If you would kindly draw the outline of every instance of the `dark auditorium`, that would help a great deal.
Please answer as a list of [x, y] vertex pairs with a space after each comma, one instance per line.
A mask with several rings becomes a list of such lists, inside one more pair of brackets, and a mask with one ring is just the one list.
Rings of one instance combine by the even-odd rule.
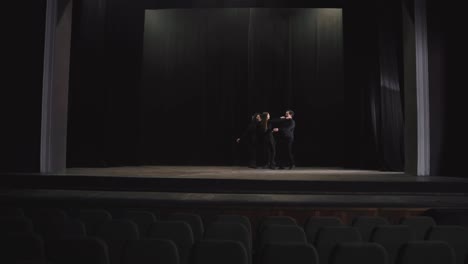
[[29, 0], [5, 2], [3, 78], [4, 86], [1, 106], [0, 169], [0, 263], [25, 264], [468, 264], [468, 171], [464, 154], [468, 149], [468, 127], [464, 122], [468, 108], [465, 93], [468, 38], [462, 36], [467, 11], [450, 1], [408, 0]]

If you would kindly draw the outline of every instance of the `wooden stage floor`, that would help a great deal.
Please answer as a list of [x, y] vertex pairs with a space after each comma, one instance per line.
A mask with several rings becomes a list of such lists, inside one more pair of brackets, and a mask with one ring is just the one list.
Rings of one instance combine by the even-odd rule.
[[254, 169], [245, 167], [211, 166], [132, 166], [128, 167], [88, 168], [69, 168], [64, 172], [53, 174], [59, 176], [89, 176], [112, 177], [160, 178], [195, 179], [219, 179], [242, 180], [256, 180], [269, 181], [273, 180], [296, 181], [371, 181], [397, 182], [468, 182], [468, 179], [451, 177], [418, 177], [400, 172], [396, 172], [365, 170], [358, 170], [335, 168], [327, 168], [299, 167], [292, 170], [286, 170]]
[[242, 167], [192, 166], [136, 166], [132, 167], [89, 168], [69, 168], [65, 171], [51, 174], [29, 173], [3, 173], [0, 178], [0, 198], [9, 200], [28, 199], [51, 199], [67, 201], [75, 200], [86, 201], [98, 198], [104, 201], [118, 201], [122, 203], [138, 200], [142, 203], [179, 204], [240, 204], [276, 206], [280, 204], [300, 206], [362, 206], [413, 207], [468, 207], [468, 179], [453, 177], [419, 177], [398, 172], [392, 172], [330, 168], [299, 167], [293, 170], [253, 169]]

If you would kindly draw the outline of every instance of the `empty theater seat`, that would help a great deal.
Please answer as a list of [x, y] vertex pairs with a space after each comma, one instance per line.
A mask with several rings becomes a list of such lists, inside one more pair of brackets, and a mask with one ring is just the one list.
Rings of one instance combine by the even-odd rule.
[[249, 264], [251, 259], [250, 257], [252, 253], [252, 239], [245, 226], [239, 223], [223, 223], [217, 222], [219, 223], [213, 223], [207, 227], [205, 234], [204, 239], [209, 240], [219, 240], [236, 241], [241, 243], [245, 248], [249, 257]]
[[80, 221], [81, 220], [68, 218], [65, 222], [65, 226], [63, 236], [63, 238], [72, 237], [85, 237], [87, 234], [85, 224]]
[[264, 230], [259, 238], [260, 240], [260, 250], [264, 246], [268, 244], [277, 243], [307, 243], [307, 239], [304, 231], [301, 227], [293, 225], [268, 225]]
[[189, 259], [191, 249], [194, 243], [193, 233], [190, 227], [186, 222], [178, 221], [157, 221], [151, 226], [148, 238], [152, 238], [170, 240], [174, 242], [177, 246], [179, 254], [181, 264], [187, 264]]
[[121, 219], [125, 219], [130, 220], [137, 224], [139, 233], [141, 238], [146, 238], [148, 235], [149, 230], [152, 225], [156, 220], [157, 219], [155, 215], [151, 212], [150, 211], [130, 210], [125, 210], [120, 217]]
[[139, 240], [131, 240], [127, 242], [122, 252], [121, 264], [153, 264], [157, 263], [172, 264], [180, 264], [179, 255], [176, 244], [172, 240], [150, 239], [143, 239]]
[[353, 219], [352, 224], [353, 227], [357, 228], [361, 234], [363, 242], [364, 241], [369, 241], [370, 238], [373, 230], [377, 225], [389, 225], [389, 223], [387, 219], [382, 217], [374, 216], [360, 216]]
[[194, 240], [197, 241], [201, 240], [203, 237], [204, 231], [204, 227], [203, 222], [200, 216], [196, 214], [180, 213], [170, 215], [167, 219], [167, 220], [174, 221], [181, 221], [185, 222], [190, 225], [191, 228], [194, 236]]
[[227, 264], [246, 264], [250, 263], [250, 257], [243, 243], [238, 241], [226, 240], [202, 240], [197, 242], [193, 250], [192, 264], [220, 264], [218, 263]]
[[397, 261], [397, 264], [455, 264], [455, 254], [454, 249], [450, 247], [448, 243], [441, 241], [412, 241], [405, 244], [400, 251]]
[[120, 259], [121, 253], [125, 244], [129, 240], [135, 240], [139, 239], [138, 227], [135, 223], [129, 220], [112, 220], [103, 223], [96, 232], [96, 236], [104, 240], [108, 246], [109, 258], [111, 264], [120, 264]]
[[46, 245], [46, 254], [51, 263], [58, 264], [109, 264], [108, 248], [105, 242], [101, 239], [89, 237], [84, 237], [82, 238], [76, 238], [53, 240], [48, 241]]
[[0, 207], [0, 218], [9, 217], [24, 217], [25, 215], [24, 211], [22, 208], [14, 207]]
[[371, 242], [377, 243], [383, 246], [386, 250], [388, 254], [389, 259], [389, 263], [391, 264], [395, 263], [398, 255], [399, 251], [403, 245], [411, 240], [411, 232], [409, 226], [397, 225], [387, 225], [383, 226], [379, 226], [375, 227], [370, 239]]
[[456, 258], [456, 264], [464, 264], [468, 253], [468, 229], [464, 227], [458, 226], [434, 226], [428, 233], [427, 240], [438, 241], [444, 241], [448, 243], [454, 250]]
[[355, 242], [351, 243], [341, 243], [336, 246], [331, 255], [329, 264], [352, 264], [356, 263], [363, 264], [388, 264], [388, 256], [386, 250], [380, 245], [376, 243], [368, 242]]
[[78, 219], [84, 223], [88, 235], [95, 235], [96, 232], [102, 223], [112, 220], [112, 216], [111, 215], [108, 211], [100, 209], [81, 209], [78, 213]]
[[239, 223], [245, 226], [248, 231], [251, 237], [253, 235], [252, 232], [252, 226], [250, 221], [248, 217], [240, 215], [228, 214], [224, 214], [226, 215], [217, 215], [215, 218], [215, 222], [237, 223]]
[[401, 219], [400, 224], [408, 226], [411, 230], [412, 236], [411, 235], [412, 240], [424, 240], [428, 231], [434, 226], [436, 225], [435, 221], [431, 217], [427, 216], [416, 216], [412, 217], [408, 217]]
[[273, 225], [271, 224], [278, 225], [297, 225], [297, 223], [295, 219], [291, 217], [287, 216], [267, 216], [269, 217], [265, 217], [262, 221], [259, 228], [259, 234], [269, 225]]
[[66, 213], [62, 209], [49, 208], [39, 209], [33, 209], [27, 212], [29, 218], [32, 220], [35, 232], [39, 233], [44, 239], [56, 239], [61, 238], [65, 236], [67, 232], [66, 231], [68, 217]]
[[260, 264], [318, 264], [319, 262], [318, 253], [312, 245], [304, 243], [276, 243], [272, 244], [267, 244], [262, 250], [260, 260]]
[[358, 230], [352, 227], [343, 226], [341, 227], [325, 227], [319, 230], [315, 243], [315, 247], [319, 255], [320, 263], [328, 263], [331, 254], [334, 249], [339, 243], [352, 242], [361, 242], [362, 240], [361, 236]]
[[343, 224], [340, 218], [336, 217], [309, 217], [306, 222], [304, 227], [307, 239], [308, 239], [309, 243], [314, 243], [317, 234], [320, 228], [328, 226], [342, 226]]
[[41, 263], [45, 262], [45, 251], [43, 239], [42, 240], [41, 236], [35, 233], [10, 233], [0, 235], [0, 263]]
[[32, 233], [34, 229], [32, 221], [28, 218], [24, 217], [7, 217], [3, 218], [0, 218], [0, 235], [2, 235], [8, 233]]

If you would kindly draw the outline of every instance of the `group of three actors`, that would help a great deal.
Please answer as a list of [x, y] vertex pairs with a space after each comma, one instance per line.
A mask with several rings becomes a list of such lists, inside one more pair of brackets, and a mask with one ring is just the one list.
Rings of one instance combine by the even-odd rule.
[[[292, 146], [294, 139], [295, 122], [293, 118], [295, 113], [291, 110], [287, 110], [284, 116], [274, 120], [270, 119], [270, 114], [267, 112], [261, 113], [255, 113], [252, 117], [252, 121], [242, 136], [243, 137], [237, 139], [237, 142], [243, 141], [248, 145], [249, 159], [249, 167], [253, 168], [257, 168], [257, 152], [263, 153], [265, 164], [262, 168], [277, 169], [277, 168], [282, 169], [286, 168], [291, 169], [296, 168], [292, 151]], [[276, 153], [276, 148], [278, 145], [278, 160]]]

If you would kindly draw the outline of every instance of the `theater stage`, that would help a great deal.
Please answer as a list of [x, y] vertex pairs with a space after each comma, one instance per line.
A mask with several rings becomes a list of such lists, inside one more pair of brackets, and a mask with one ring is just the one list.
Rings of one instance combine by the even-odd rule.
[[153, 178], [195, 179], [216, 179], [239, 180], [258, 180], [313, 181], [364, 181], [368, 180], [389, 181], [401, 180], [404, 181], [413, 181], [417, 179], [400, 172], [389, 172], [365, 170], [355, 170], [335, 168], [325, 168], [299, 167], [292, 170], [285, 169], [281, 170], [261, 169], [255, 169], [243, 167], [212, 166], [134, 166], [132, 167], [89, 168], [70, 168], [63, 172], [54, 175], [71, 176], [91, 176], [114, 177]]
[[240, 204], [244, 203], [255, 204], [283, 204], [333, 206], [352, 206], [433, 207], [468, 207], [468, 179], [452, 177], [418, 177], [397, 172], [327, 168], [299, 167], [293, 170], [253, 169], [242, 167], [190, 166], [135, 166], [133, 167], [86, 168], [70, 168], [63, 172], [50, 174], [28, 173], [15, 173], [5, 174], [1, 176], [2, 195], [14, 197], [26, 196], [37, 197], [85, 199], [92, 197], [107, 200], [139, 199], [143, 201], [173, 203], [217, 203]]

